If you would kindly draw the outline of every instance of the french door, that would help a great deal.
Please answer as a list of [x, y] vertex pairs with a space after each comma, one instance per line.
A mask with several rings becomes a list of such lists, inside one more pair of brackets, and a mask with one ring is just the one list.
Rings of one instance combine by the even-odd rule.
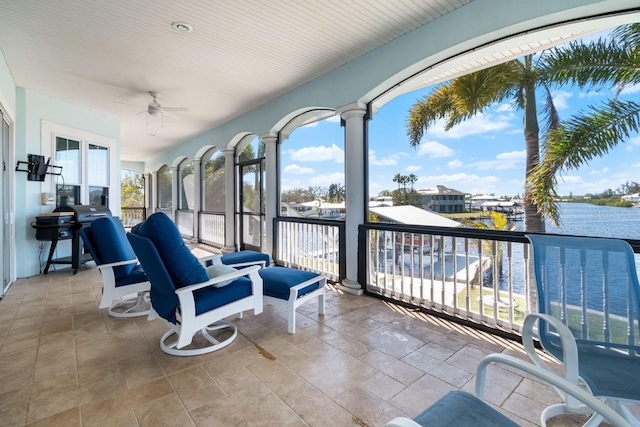
[[240, 209], [239, 213], [240, 221], [240, 249], [249, 249], [258, 251], [262, 251], [264, 245], [265, 233], [265, 210], [264, 187], [264, 159], [256, 159], [239, 164], [241, 180], [240, 197]]
[[13, 240], [12, 223], [11, 172], [12, 168], [11, 151], [10, 143], [11, 143], [9, 123], [0, 110], [0, 141], [2, 161], [2, 229], [2, 247], [0, 251], [2, 258], [2, 263], [3, 281], [0, 290], [0, 298], [4, 295], [11, 283], [14, 247]]

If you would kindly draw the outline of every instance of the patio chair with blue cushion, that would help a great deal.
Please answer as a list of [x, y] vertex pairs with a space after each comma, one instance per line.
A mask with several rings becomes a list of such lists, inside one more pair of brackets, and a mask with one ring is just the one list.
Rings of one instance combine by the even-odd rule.
[[[475, 396], [465, 391], [451, 391], [412, 419], [401, 417], [396, 418], [387, 423], [384, 427], [444, 427], [459, 426], [490, 427], [512, 427], [520, 425], [515, 422], [482, 400], [483, 398], [486, 379], [487, 367], [493, 363], [505, 364], [524, 372], [554, 387], [582, 404], [616, 427], [629, 427], [629, 424], [622, 416], [582, 388], [549, 371], [540, 368], [533, 364], [508, 355], [496, 353], [486, 357], [479, 363], [476, 373]], [[542, 420], [541, 426], [546, 427], [546, 421]]]
[[[115, 317], [133, 317], [147, 315], [149, 311], [149, 305], [148, 292], [150, 288], [150, 283], [143, 269], [136, 258], [135, 253], [126, 236], [126, 231], [118, 218], [112, 217], [103, 217], [93, 221], [90, 226], [81, 228], [79, 232], [84, 244], [96, 263], [101, 273], [103, 283], [102, 296], [99, 308], [108, 308], [109, 315]], [[121, 299], [132, 295], [136, 295], [131, 298]]]
[[[537, 333], [542, 347], [562, 364], [564, 379], [579, 386], [602, 400], [636, 426], [640, 424], [624, 405], [640, 401], [640, 335], [638, 327], [640, 315], [640, 289], [633, 250], [626, 241], [614, 239], [542, 235], [528, 235], [533, 251], [533, 259], [538, 302], [538, 313], [529, 314], [525, 319], [523, 327], [523, 343], [530, 358], [539, 368], [550, 371], [546, 364], [536, 353], [534, 345], [534, 327], [538, 322]], [[559, 392], [564, 402], [548, 407], [541, 418], [546, 419], [560, 413], [590, 413], [589, 409], [569, 395]], [[589, 425], [596, 425], [603, 419], [596, 412]]]
[[[140, 224], [134, 227], [128, 237], [136, 254], [147, 274], [151, 283], [151, 309], [149, 319], [162, 318], [170, 329], [160, 340], [161, 349], [168, 354], [180, 356], [189, 356], [203, 354], [220, 349], [230, 344], [237, 337], [237, 326], [223, 319], [232, 315], [241, 316], [243, 311], [252, 309], [256, 315], [262, 312], [263, 302], [262, 280], [258, 272], [260, 266], [250, 266], [239, 270], [226, 266], [215, 265], [205, 268], [187, 247], [173, 221], [163, 213], [155, 213]], [[187, 348], [192, 342], [195, 334], [204, 338], [204, 345], [196, 348]], [[173, 335], [177, 335], [177, 340], [167, 344], [167, 339]]]

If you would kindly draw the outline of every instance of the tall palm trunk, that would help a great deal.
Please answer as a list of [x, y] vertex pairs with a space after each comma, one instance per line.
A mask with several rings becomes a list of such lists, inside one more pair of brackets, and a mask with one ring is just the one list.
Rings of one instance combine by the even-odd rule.
[[[534, 169], [539, 163], [539, 127], [538, 123], [534, 79], [532, 78], [524, 87], [525, 100], [524, 123], [524, 133], [526, 144], [526, 177], [529, 177]], [[526, 189], [524, 200], [525, 224], [525, 231], [535, 233], [545, 233], [545, 225], [543, 217], [531, 200], [528, 189]], [[525, 61], [528, 70], [531, 70], [531, 56], [526, 56]]]

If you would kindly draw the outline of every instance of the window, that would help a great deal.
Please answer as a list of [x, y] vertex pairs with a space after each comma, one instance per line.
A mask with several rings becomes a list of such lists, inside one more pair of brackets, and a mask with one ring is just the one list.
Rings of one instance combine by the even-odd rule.
[[68, 138], [60, 136], [55, 136], [55, 166], [62, 166], [61, 179], [56, 182], [56, 206], [84, 204], [108, 206], [110, 165], [109, 160], [110, 153], [108, 147], [82, 140]]
[[172, 208], [172, 174], [170, 169], [168, 166], [164, 166], [157, 172], [158, 188], [158, 208], [168, 210]]
[[204, 165], [203, 202], [204, 211], [213, 212], [225, 212], [225, 156], [220, 150], [211, 155], [209, 159]]
[[194, 203], [194, 174], [193, 163], [185, 161], [180, 164], [179, 171], [180, 179], [178, 185], [179, 185], [180, 203], [177, 209], [182, 209], [186, 210], [193, 209]]

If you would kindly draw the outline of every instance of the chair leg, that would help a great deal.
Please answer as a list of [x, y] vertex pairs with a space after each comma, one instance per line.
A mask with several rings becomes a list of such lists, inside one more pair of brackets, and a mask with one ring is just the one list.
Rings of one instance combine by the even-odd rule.
[[[111, 317], [122, 318], [127, 318], [145, 316], [149, 314], [150, 304], [149, 296], [148, 292], [139, 292], [136, 297], [116, 302], [108, 308], [108, 313]], [[123, 307], [126, 309], [119, 311], [115, 310]], [[144, 308], [143, 310], [139, 310], [140, 308]]]
[[[194, 356], [209, 353], [223, 348], [232, 343], [237, 338], [237, 327], [232, 323], [225, 321], [219, 321], [200, 330], [197, 333], [201, 334], [211, 345], [205, 347], [193, 349], [183, 349], [177, 348], [178, 343], [178, 339], [166, 345], [165, 341], [172, 335], [177, 335], [177, 332], [173, 329], [164, 334], [160, 340], [160, 346], [163, 352], [176, 356]], [[230, 337], [222, 341], [217, 340], [217, 339], [208, 333], [212, 331], [222, 330], [227, 328], [231, 329], [232, 333]]]
[[319, 315], [324, 315], [325, 313], [325, 292], [323, 291], [318, 297], [318, 311]]
[[290, 299], [288, 302], [287, 307], [288, 330], [289, 334], [294, 334], [295, 332], [295, 325], [296, 311], [295, 300]]

